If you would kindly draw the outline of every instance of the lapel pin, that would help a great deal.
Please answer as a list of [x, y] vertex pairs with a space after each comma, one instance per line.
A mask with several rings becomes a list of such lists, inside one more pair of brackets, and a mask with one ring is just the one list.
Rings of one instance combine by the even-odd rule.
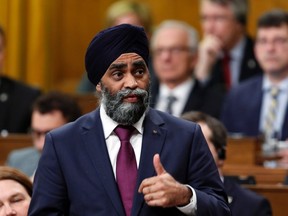
[[152, 132], [154, 133], [152, 134], [157, 134], [158, 132], [158, 131], [154, 129]]

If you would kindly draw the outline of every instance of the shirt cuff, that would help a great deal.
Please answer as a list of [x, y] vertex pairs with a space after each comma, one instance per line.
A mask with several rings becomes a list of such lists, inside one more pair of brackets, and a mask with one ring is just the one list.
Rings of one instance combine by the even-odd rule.
[[177, 207], [178, 209], [179, 210], [186, 215], [191, 216], [192, 216], [196, 215], [197, 207], [197, 197], [194, 189], [189, 185], [184, 185], [187, 186], [192, 192], [192, 196], [190, 200], [190, 201], [191, 202], [186, 205], [181, 207]]

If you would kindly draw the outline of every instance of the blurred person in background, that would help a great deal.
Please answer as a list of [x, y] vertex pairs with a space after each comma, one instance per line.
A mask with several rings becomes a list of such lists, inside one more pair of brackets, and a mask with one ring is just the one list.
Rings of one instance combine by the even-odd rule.
[[157, 79], [151, 85], [151, 98], [150, 105], [154, 108], [171, 114], [178, 117], [183, 113], [188, 111], [195, 110], [206, 112], [216, 117], [219, 117], [221, 109], [222, 101], [225, 92], [220, 88], [202, 86], [194, 76], [194, 69], [197, 61], [198, 33], [194, 28], [188, 24], [184, 22], [176, 20], [165, 20], [155, 30], [152, 35], [150, 43], [152, 54], [154, 72]]
[[0, 197], [0, 216], [28, 216], [28, 210], [31, 199], [32, 193], [32, 183], [28, 177], [23, 173], [16, 169], [10, 167], [0, 166], [0, 192], [1, 190]]
[[221, 116], [222, 121], [230, 134], [240, 134], [244, 136], [250, 136], [257, 137], [263, 135], [268, 144], [273, 139], [283, 141], [288, 138], [288, 13], [280, 9], [275, 9], [265, 13], [258, 19], [255, 49], [255, 54], [263, 70], [263, 75], [252, 78], [242, 83], [229, 91], [225, 100]]
[[[182, 118], [184, 119], [198, 123], [200, 126], [204, 136], [207, 142], [216, 164], [221, 178], [224, 183], [224, 188], [228, 196], [228, 200], [230, 209], [233, 216], [272, 216], [272, 211], [271, 206], [268, 200], [264, 197], [252, 191], [243, 188], [235, 182], [230, 178], [228, 178], [223, 175], [223, 167], [225, 162], [226, 156], [227, 137], [227, 133], [225, 128], [223, 124], [218, 120], [207, 114], [200, 112], [192, 112], [183, 113]], [[233, 155], [229, 156], [233, 158]]]
[[200, 0], [200, 10], [201, 22], [203, 33], [203, 38], [199, 47], [199, 58], [195, 72], [196, 77], [205, 85], [213, 84], [217, 83], [225, 86], [227, 90], [241, 82], [245, 80], [261, 73], [261, 70], [254, 55], [253, 49], [254, 43], [250, 36], [247, 34], [246, 30], [248, 7], [248, 0]]
[[35, 100], [42, 93], [39, 89], [29, 86], [25, 84], [4, 76], [4, 62], [5, 58], [6, 38], [5, 33], [2, 27], [0, 25], [0, 135], [4, 136], [10, 133], [27, 133], [30, 126], [31, 115], [32, 109], [32, 105]]
[[36, 100], [33, 106], [33, 110], [31, 120], [31, 131], [33, 142], [34, 147], [29, 147], [12, 151], [8, 156], [6, 163], [9, 166], [14, 167], [20, 170], [29, 176], [32, 176], [35, 171], [37, 167], [40, 156], [44, 145], [45, 137], [46, 133], [67, 123], [75, 120], [81, 115], [81, 111], [76, 101], [70, 96], [60, 92], [53, 91], [48, 93], [44, 94]]

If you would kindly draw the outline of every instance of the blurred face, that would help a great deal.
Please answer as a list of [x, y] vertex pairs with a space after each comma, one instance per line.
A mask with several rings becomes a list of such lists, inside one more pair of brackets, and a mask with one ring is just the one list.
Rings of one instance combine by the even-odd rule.
[[153, 43], [152, 51], [153, 53], [153, 62], [155, 73], [160, 81], [169, 85], [177, 85], [181, 83], [186, 80], [190, 77], [194, 68], [196, 59], [196, 54], [192, 52], [191, 48], [188, 47], [188, 36], [185, 30], [171, 27], [172, 28], [166, 28], [159, 31]]
[[28, 210], [31, 199], [31, 198], [23, 186], [17, 182], [13, 180], [0, 180], [0, 192], [1, 190], [0, 197], [0, 216], [14, 215], [21, 216], [27, 216], [28, 214]]
[[264, 71], [270, 78], [274, 79], [278, 79], [285, 78], [288, 74], [288, 26], [283, 24], [279, 27], [259, 28], [257, 32], [256, 42], [255, 47], [255, 55], [258, 60]]
[[148, 106], [149, 100], [149, 72], [145, 62], [142, 57], [137, 54], [133, 53], [124, 53], [112, 63], [102, 78], [100, 83], [96, 87], [97, 91], [101, 92], [103, 105], [108, 116], [109, 116], [115, 121], [121, 124], [127, 125], [131, 125], [137, 122], [141, 117], [144, 113]]
[[44, 145], [45, 137], [46, 133], [47, 133], [51, 130], [59, 127], [67, 123], [67, 121], [59, 110], [54, 110], [54, 111], [47, 113], [43, 114], [37, 111], [33, 111], [32, 116], [32, 121], [31, 125], [32, 129], [33, 142], [38, 151], [42, 151]]
[[0, 74], [2, 73], [4, 65], [5, 50], [5, 47], [3, 39], [1, 35], [0, 36]]
[[230, 6], [226, 6], [218, 4], [205, 0], [201, 1], [200, 10], [201, 18], [201, 22], [202, 28], [204, 35], [211, 35], [216, 37], [220, 40], [222, 48], [228, 50], [234, 47], [239, 40], [240, 40], [244, 33], [244, 27], [238, 23], [234, 15]]

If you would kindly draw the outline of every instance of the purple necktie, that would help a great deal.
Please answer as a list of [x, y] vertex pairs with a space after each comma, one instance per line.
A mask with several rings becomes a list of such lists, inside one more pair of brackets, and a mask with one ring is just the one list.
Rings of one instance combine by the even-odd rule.
[[125, 210], [127, 216], [130, 216], [133, 202], [133, 196], [136, 183], [137, 175], [137, 167], [136, 160], [133, 148], [130, 142], [130, 138], [132, 134], [135, 129], [133, 126], [118, 125], [114, 131], [119, 138], [121, 142], [121, 146], [117, 156], [116, 173], [116, 179], [120, 193], [121, 197]]

